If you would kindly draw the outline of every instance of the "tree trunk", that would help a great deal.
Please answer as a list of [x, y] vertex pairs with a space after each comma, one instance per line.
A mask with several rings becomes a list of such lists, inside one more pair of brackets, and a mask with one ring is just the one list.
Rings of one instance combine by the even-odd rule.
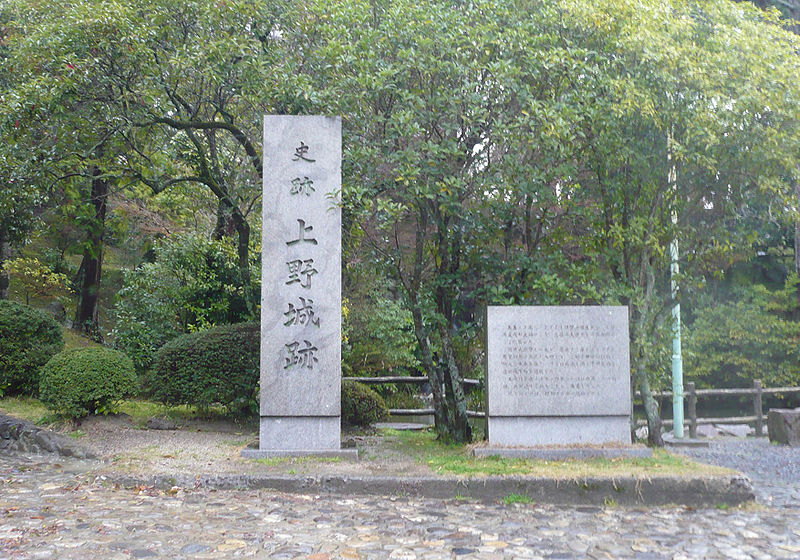
[[[795, 271], [799, 278], [800, 276], [800, 219], [795, 219], [794, 245]], [[800, 201], [800, 180], [795, 185], [794, 189], [795, 193], [796, 201]], [[798, 283], [796, 297], [800, 306], [800, 283]]]
[[[415, 337], [420, 348], [422, 367], [428, 376], [433, 398], [435, 428], [440, 437], [447, 434], [450, 425], [444, 392], [444, 378], [434, 359], [427, 330], [424, 324], [422, 305], [420, 301], [420, 294], [424, 264], [423, 262], [426, 231], [428, 220], [427, 213], [424, 208], [420, 208], [417, 227], [415, 233], [414, 258], [412, 274], [409, 283], [401, 282], [411, 308]], [[398, 267], [398, 275], [403, 279], [402, 269]]]
[[634, 309], [632, 346], [636, 349], [635, 375], [639, 386], [648, 423], [648, 444], [652, 446], [663, 447], [664, 443], [662, 437], [662, 424], [659, 407], [653, 396], [647, 372], [647, 357], [644, 349], [648, 331], [647, 327], [649, 323], [655, 286], [655, 277], [653, 268], [647, 256], [643, 256], [642, 269], [641, 273], [644, 278], [645, 289], [642, 302]]
[[640, 363], [636, 369], [637, 380], [640, 388], [641, 393], [648, 425], [648, 442], [649, 446], [664, 447], [663, 439], [661, 434], [662, 430], [662, 422], [660, 417], [660, 413], [657, 401], [654, 399], [644, 363]]
[[88, 334], [97, 340], [101, 340], [102, 336], [99, 330], [98, 313], [98, 306], [99, 292], [102, 273], [102, 258], [105, 218], [106, 214], [108, 193], [108, 182], [102, 175], [101, 169], [95, 167], [92, 171], [91, 196], [91, 201], [94, 207], [94, 217], [87, 229], [87, 239], [81, 264], [80, 291], [75, 321], [73, 328]]
[[445, 397], [443, 393], [444, 383], [442, 372], [436, 365], [434, 361], [428, 337], [423, 323], [422, 310], [419, 304], [418, 295], [409, 293], [409, 298], [411, 302], [415, 336], [420, 347], [422, 366], [427, 373], [433, 396], [434, 420], [435, 429], [440, 436], [448, 433], [449, 422]]
[[235, 208], [232, 214], [234, 226], [237, 233], [237, 245], [238, 267], [244, 293], [245, 302], [249, 313], [255, 316], [260, 296], [253, 289], [250, 271], [249, 255], [250, 227], [244, 216], [241, 213], [238, 208]]
[[10, 243], [7, 239], [6, 231], [4, 226], [0, 225], [0, 299], [8, 299], [9, 295], [9, 290], [10, 280], [7, 272], [3, 267], [4, 263], [11, 257], [11, 248]]
[[245, 217], [237, 207], [233, 206], [227, 197], [218, 198], [217, 219], [213, 235], [215, 239], [220, 240], [226, 237], [232, 237], [236, 232], [237, 254], [237, 265], [244, 294], [245, 304], [250, 314], [255, 314], [258, 302], [258, 297], [253, 289], [250, 271], [249, 255], [250, 227]]
[[213, 234], [213, 239], [220, 240], [226, 237], [232, 237], [236, 229], [235, 222], [234, 213], [230, 203], [225, 197], [218, 200], [216, 216], [216, 221]]
[[[454, 305], [456, 297], [449, 283], [440, 282], [435, 291], [436, 309], [441, 318], [438, 324], [441, 346], [441, 355], [438, 366], [444, 385], [444, 403], [448, 420], [445, 432], [439, 431], [440, 435], [451, 441], [462, 443], [471, 442], [472, 435], [466, 411], [466, 397], [463, 390], [461, 373], [456, 361], [453, 349], [452, 335], [454, 324]], [[438, 271], [440, 280], [447, 277], [455, 278], [459, 270], [460, 236], [458, 228], [451, 216], [439, 214], [436, 209], [432, 211], [437, 217], [436, 253], [439, 257]]]
[[449, 413], [452, 420], [448, 430], [450, 437], [453, 441], [460, 443], [468, 443], [472, 441], [472, 431], [468, 421], [466, 398], [463, 388], [463, 379], [456, 362], [449, 327], [443, 324], [440, 330], [440, 334], [442, 345], [442, 368], [444, 375], [445, 391]]

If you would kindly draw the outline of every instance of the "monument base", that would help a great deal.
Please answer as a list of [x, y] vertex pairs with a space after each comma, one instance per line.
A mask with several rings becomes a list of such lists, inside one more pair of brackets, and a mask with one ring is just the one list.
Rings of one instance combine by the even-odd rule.
[[348, 449], [317, 450], [281, 450], [259, 449], [244, 449], [241, 454], [242, 458], [255, 459], [285, 457], [306, 457], [339, 458], [354, 461], [358, 461], [358, 450], [354, 448], [346, 448]]
[[324, 451], [341, 449], [341, 421], [339, 416], [261, 416], [260, 420], [259, 443], [259, 449], [302, 450], [317, 450]]
[[563, 445], [586, 444], [601, 445], [607, 443], [631, 445], [631, 438], [629, 416], [565, 416], [561, 417], [535, 416], [488, 416], [487, 425], [490, 445], [500, 447], [512, 447], [516, 446], [531, 447], [549, 445]]
[[606, 447], [541, 447], [478, 447], [473, 450], [473, 456], [480, 458], [495, 456], [507, 458], [538, 459], [538, 460], [555, 461], [574, 459], [580, 459], [603, 458], [608, 459], [621, 458], [647, 458], [652, 457], [652, 449], [642, 446]]
[[700, 447], [710, 447], [709, 441], [706, 439], [702, 439], [686, 437], [682, 438], [675, 438], [671, 432], [662, 434], [662, 438], [666, 446], [677, 447], [691, 447], [695, 448]]
[[339, 416], [312, 416], [286, 417], [262, 416], [260, 420], [259, 448], [249, 448], [242, 451], [242, 457], [256, 459], [260, 458], [314, 456], [319, 457], [334, 457], [357, 461], [358, 453], [355, 448], [341, 448], [341, 421]]

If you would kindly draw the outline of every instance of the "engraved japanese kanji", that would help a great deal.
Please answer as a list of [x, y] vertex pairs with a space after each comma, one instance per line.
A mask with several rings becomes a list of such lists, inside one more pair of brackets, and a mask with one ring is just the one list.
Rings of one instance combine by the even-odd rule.
[[311, 286], [311, 277], [319, 272], [313, 267], [314, 263], [314, 259], [294, 259], [296, 260], [287, 261], [286, 264], [288, 268], [288, 280], [284, 283], [287, 285], [297, 283], [303, 288], [309, 289]]
[[313, 300], [299, 297], [300, 304], [296, 306], [292, 303], [288, 303], [288, 310], [284, 314], [287, 320], [284, 324], [285, 326], [296, 325], [311, 325], [320, 326], [320, 318], [315, 316], [313, 305]]
[[296, 341], [285, 345], [286, 353], [284, 360], [284, 369], [288, 369], [297, 366], [313, 369], [314, 363], [318, 363], [318, 358], [314, 355], [319, 349], [308, 340], [302, 340], [305, 346], [301, 347], [299, 342]]
[[299, 227], [299, 231], [298, 238], [290, 241], [286, 241], [286, 245], [291, 246], [302, 242], [309, 243], [316, 245], [318, 244], [317, 240], [313, 238], [306, 238], [306, 233], [312, 232], [314, 226], [306, 226], [306, 222], [301, 219], [297, 219]]
[[311, 192], [315, 192], [314, 183], [309, 177], [305, 176], [303, 178], [297, 177], [292, 179], [291, 183], [290, 194], [294, 195], [299, 194], [304, 194], [307, 196], [311, 196]]
[[296, 161], [303, 160], [309, 162], [315, 162], [315, 159], [310, 159], [307, 155], [309, 150], [309, 146], [305, 144], [302, 140], [299, 147], [295, 148], [295, 153], [292, 161]]

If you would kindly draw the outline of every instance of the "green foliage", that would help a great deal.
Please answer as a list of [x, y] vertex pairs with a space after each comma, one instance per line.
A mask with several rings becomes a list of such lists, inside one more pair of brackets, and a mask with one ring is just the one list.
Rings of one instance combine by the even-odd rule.
[[485, 384], [477, 388], [473, 388], [467, 395], [467, 406], [469, 410], [480, 411], [485, 410], [486, 400]]
[[[347, 271], [349, 283], [348, 294], [343, 313], [343, 334], [342, 363], [344, 375], [349, 376], [368, 377], [392, 375], [416, 375], [421, 369], [417, 354], [411, 314], [400, 302], [390, 296], [386, 281], [381, 279], [376, 271], [352, 270]], [[385, 398], [404, 391], [395, 384], [384, 384], [376, 391]]]
[[64, 347], [61, 327], [46, 313], [28, 306], [6, 300], [0, 300], [0, 394], [23, 394], [34, 395], [38, 392], [40, 368], [55, 354]]
[[[115, 307], [116, 321], [112, 334], [116, 347], [132, 357], [138, 372], [150, 367], [155, 351], [168, 341], [181, 334], [197, 331], [219, 324], [237, 323], [251, 318], [245, 299], [245, 293], [233, 246], [225, 241], [208, 240], [196, 235], [177, 236], [160, 241], [154, 249], [155, 260], [125, 273], [123, 277], [123, 287], [118, 293]], [[257, 267], [253, 265], [253, 276], [257, 277]]]
[[24, 296], [25, 302], [29, 305], [31, 297], [47, 297], [68, 296], [72, 291], [69, 280], [65, 274], [55, 272], [49, 267], [35, 258], [19, 258], [3, 262], [2, 267], [10, 276], [12, 289]]
[[759, 285], [740, 289], [737, 301], [721, 304], [713, 304], [700, 310], [692, 327], [687, 335], [686, 354], [687, 378], [697, 380], [700, 387], [751, 387], [753, 379], [761, 379], [767, 387], [800, 385], [800, 324], [797, 320], [800, 310], [797, 299], [797, 276], [787, 280], [784, 288], [773, 291]]
[[351, 425], [366, 426], [384, 420], [388, 417], [388, 410], [382, 398], [374, 391], [365, 385], [354, 381], [343, 380], [341, 387], [341, 412], [343, 422]]
[[260, 327], [258, 323], [240, 323], [242, 324], [220, 326], [181, 336], [164, 345], [156, 354], [148, 384], [154, 398], [168, 405], [194, 405], [206, 410], [215, 403], [223, 406], [230, 415], [241, 416], [258, 412], [259, 385]]
[[66, 417], [81, 417], [91, 413], [102, 414], [115, 413], [118, 402], [136, 391], [137, 383], [134, 368], [130, 358], [121, 352], [101, 347], [64, 351], [54, 356], [42, 369], [40, 383], [40, 398], [48, 408]]
[[415, 387], [404, 384], [407, 389], [403, 391], [403, 385], [398, 386], [392, 383], [392, 387], [396, 387], [395, 391], [386, 392], [382, 392], [377, 389], [374, 390], [382, 396], [388, 409], [414, 409], [429, 408], [431, 403], [421, 399], [415, 392]]

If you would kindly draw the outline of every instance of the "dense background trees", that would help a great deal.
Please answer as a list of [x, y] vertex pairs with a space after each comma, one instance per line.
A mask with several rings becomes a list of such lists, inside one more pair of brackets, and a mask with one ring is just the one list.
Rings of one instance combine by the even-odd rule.
[[[259, 0], [157, 2], [94, 0], [68, 4], [17, 0], [0, 7], [0, 182], [0, 261], [7, 260], [11, 247], [73, 276], [77, 294], [75, 324], [130, 352], [138, 368], [146, 369], [156, 348], [182, 332], [257, 317], [259, 235], [262, 167], [260, 125], [262, 113], [322, 113], [343, 115], [345, 142], [343, 189], [348, 372], [423, 371], [430, 381], [439, 433], [458, 442], [471, 439], [461, 379], [481, 375], [483, 311], [485, 304], [628, 304], [631, 321], [632, 387], [642, 390], [653, 444], [660, 441], [660, 414], [651, 392], [662, 385], [669, 367], [670, 241], [680, 241], [680, 299], [687, 310], [691, 352], [713, 351], [718, 359], [691, 366], [706, 379], [730, 380], [748, 376], [797, 342], [796, 313], [784, 304], [776, 319], [773, 290], [783, 287], [793, 250], [797, 205], [800, 99], [798, 41], [778, 12], [722, 0], [528, 2], [523, 0], [290, 2]], [[711, 310], [719, 302], [741, 314], [759, 313], [774, 349], [753, 358], [752, 342], [727, 345]], [[766, 287], [743, 267], [761, 258], [768, 253], [775, 281]], [[101, 271], [115, 270], [107, 289], [101, 289]], [[788, 365], [777, 378], [788, 381], [798, 374]]]

